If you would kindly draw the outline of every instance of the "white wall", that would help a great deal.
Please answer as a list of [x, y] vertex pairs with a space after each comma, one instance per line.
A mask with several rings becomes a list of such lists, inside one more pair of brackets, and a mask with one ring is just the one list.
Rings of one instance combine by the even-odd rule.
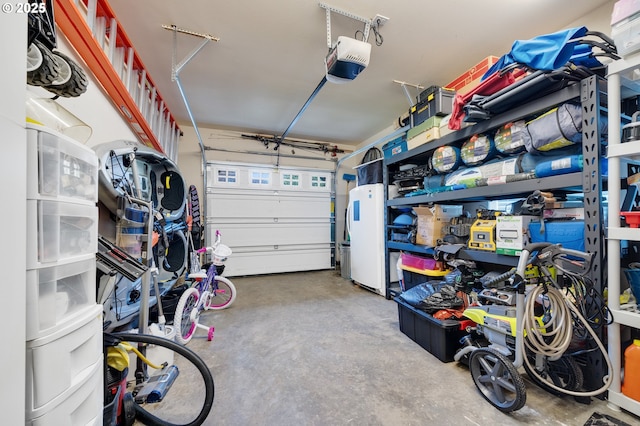
[[2, 147], [3, 163], [0, 169], [0, 180], [3, 184], [1, 192], [4, 200], [0, 215], [0, 219], [3, 224], [3, 241], [0, 259], [0, 267], [2, 271], [0, 309], [5, 319], [2, 336], [2, 345], [3, 349], [0, 353], [0, 365], [4, 366], [2, 379], [0, 383], [0, 409], [3, 424], [12, 425], [25, 424], [25, 350], [26, 330], [24, 325], [26, 316], [26, 243], [25, 239], [26, 219], [26, 166], [25, 95], [27, 27], [27, 15], [13, 14], [1, 14], [0, 21], [3, 31], [3, 36], [0, 42], [2, 54], [3, 66], [2, 77], [4, 81], [0, 106], [0, 130], [2, 137]]

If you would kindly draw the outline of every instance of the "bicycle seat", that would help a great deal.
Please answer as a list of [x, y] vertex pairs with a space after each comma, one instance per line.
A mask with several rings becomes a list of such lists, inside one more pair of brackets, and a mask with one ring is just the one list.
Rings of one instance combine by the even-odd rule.
[[196, 273], [192, 273], [188, 274], [188, 278], [191, 279], [198, 280], [202, 280], [206, 278], [207, 276], [207, 275], [206, 271], [200, 271]]

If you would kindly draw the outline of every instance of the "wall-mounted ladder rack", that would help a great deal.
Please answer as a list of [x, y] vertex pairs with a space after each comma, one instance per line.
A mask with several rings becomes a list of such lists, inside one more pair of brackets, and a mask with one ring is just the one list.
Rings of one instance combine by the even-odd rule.
[[175, 162], [177, 154], [177, 144], [181, 132], [125, 31], [121, 28], [113, 10], [107, 0], [55, 0], [55, 22], [87, 65], [133, 130], [143, 143], [160, 151]]

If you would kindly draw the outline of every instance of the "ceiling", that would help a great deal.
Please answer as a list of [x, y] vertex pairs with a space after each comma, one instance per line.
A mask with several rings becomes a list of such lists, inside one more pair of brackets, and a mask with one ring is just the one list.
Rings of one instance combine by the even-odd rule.
[[[177, 84], [171, 80], [172, 56], [175, 52], [176, 63], [183, 61], [203, 42], [202, 38], [178, 33], [175, 51], [173, 45], [174, 33], [161, 27], [167, 25], [219, 37], [219, 42], [210, 42], [181, 70], [180, 79], [197, 126], [280, 136], [285, 131], [324, 76], [324, 58], [328, 52], [326, 11], [314, 0], [235, 1], [111, 0], [110, 3], [172, 113], [180, 123], [191, 123]], [[373, 31], [369, 38], [372, 48], [369, 66], [354, 80], [345, 84], [326, 83], [288, 134], [292, 138], [356, 145], [391, 126], [410, 106], [407, 96], [396, 80], [424, 86], [444, 85], [488, 55], [500, 56], [509, 51], [514, 39], [526, 39], [565, 28], [583, 16], [611, 0], [560, 1], [556, 0], [449, 0], [443, 1], [393, 0], [330, 0], [324, 4], [366, 19], [379, 15], [387, 16], [390, 20], [379, 29], [383, 44], [377, 47]], [[365, 29], [362, 22], [331, 12], [331, 37], [334, 42], [341, 35], [355, 37], [356, 31]], [[415, 100], [418, 90], [407, 87]]]

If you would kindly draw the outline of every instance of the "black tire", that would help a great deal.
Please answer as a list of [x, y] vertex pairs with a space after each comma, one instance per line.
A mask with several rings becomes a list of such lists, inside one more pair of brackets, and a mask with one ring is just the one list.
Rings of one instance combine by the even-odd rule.
[[48, 85], [43, 87], [50, 92], [62, 97], [77, 97], [86, 92], [88, 84], [88, 79], [83, 69], [78, 66], [75, 61], [58, 51], [52, 53], [60, 69], [57, 79]]
[[[171, 340], [162, 337], [144, 334], [124, 333], [112, 333], [110, 334], [122, 341], [140, 343], [159, 346], [170, 350], [182, 356], [194, 366], [200, 373], [204, 382], [205, 389], [205, 393], [203, 405], [198, 414], [193, 420], [187, 420], [187, 423], [171, 423], [153, 415], [139, 404], [135, 403], [136, 418], [145, 424], [150, 425], [177, 426], [195, 426], [202, 425], [211, 411], [214, 398], [214, 382], [211, 372], [208, 367], [200, 357], [193, 351]], [[193, 406], [189, 409], [197, 410], [197, 406]]]
[[529, 363], [524, 362], [524, 368], [531, 380], [537, 385], [548, 392], [556, 396], [563, 395], [563, 393], [551, 387], [550, 384], [562, 389], [576, 391], [581, 389], [584, 381], [584, 377], [581, 369], [577, 362], [569, 355], [563, 355], [559, 360], [551, 361], [545, 358], [543, 362], [542, 372], [537, 368], [535, 354], [527, 350], [527, 356]]
[[484, 398], [500, 411], [507, 413], [518, 410], [524, 406], [526, 401], [526, 390], [524, 382], [512, 362], [499, 352], [489, 348], [480, 348], [473, 351], [470, 356], [469, 365], [470, 370], [474, 383]]
[[52, 84], [58, 76], [60, 72], [60, 67], [53, 53], [43, 44], [39, 40], [35, 40], [28, 46], [27, 57], [27, 84], [34, 86], [46, 86]]

